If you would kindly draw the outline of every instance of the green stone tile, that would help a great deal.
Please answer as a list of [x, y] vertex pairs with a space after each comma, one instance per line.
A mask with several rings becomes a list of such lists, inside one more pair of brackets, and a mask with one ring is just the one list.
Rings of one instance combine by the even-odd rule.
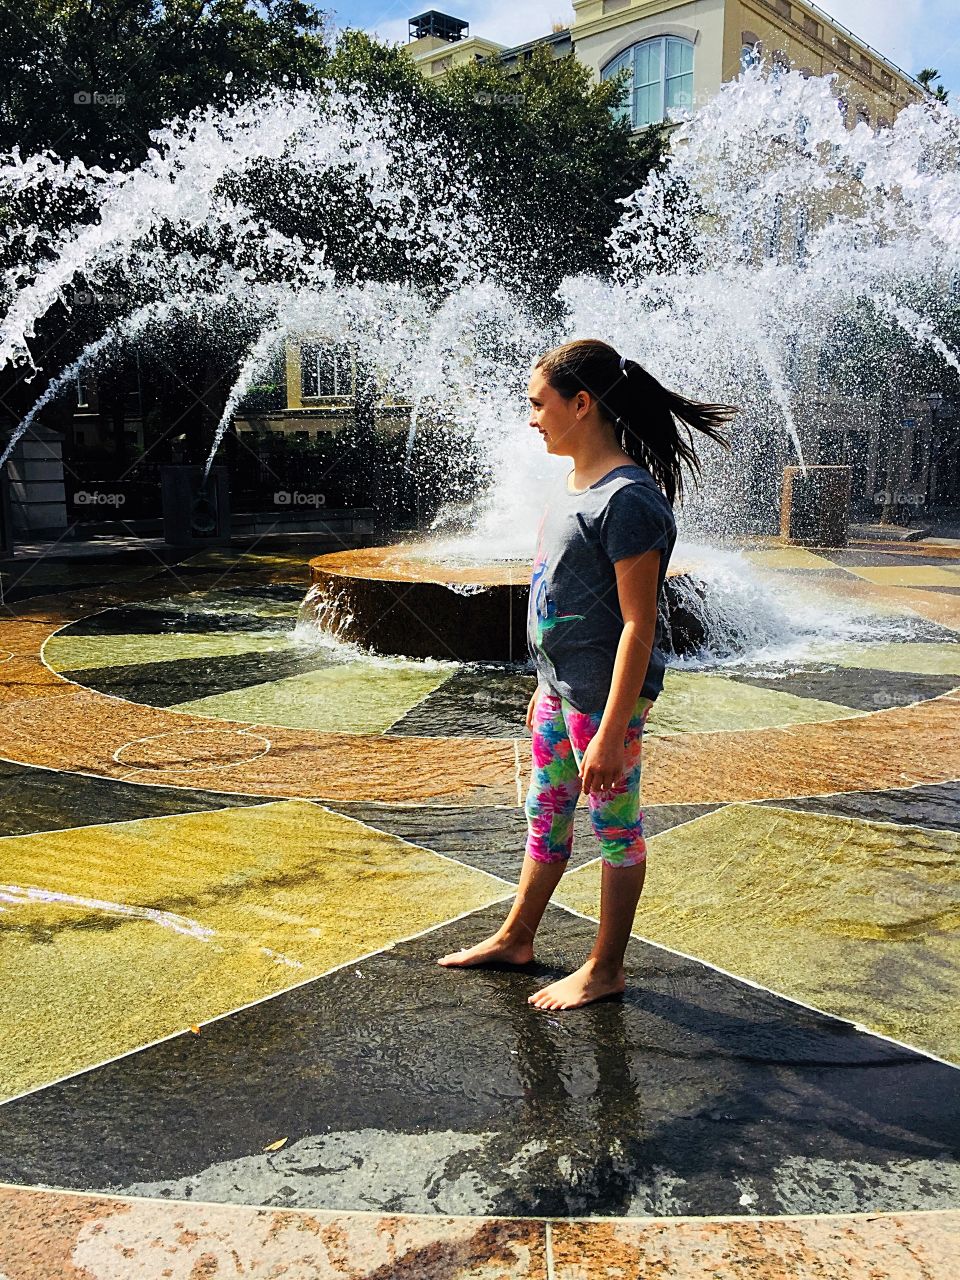
[[54, 671], [76, 671], [87, 669], [174, 661], [179, 658], [190, 659], [275, 651], [289, 652], [292, 642], [289, 634], [278, 631], [257, 632], [165, 633], [92, 636], [53, 635], [45, 644], [43, 654], [45, 660]]
[[847, 718], [861, 713], [847, 706], [747, 684], [724, 676], [668, 669], [665, 675], [664, 689], [648, 719], [646, 733], [652, 737], [685, 732], [748, 730], [770, 726]]
[[330, 732], [372, 733], [385, 731], [400, 717], [445, 680], [449, 673], [431, 664], [397, 662], [372, 668], [368, 662], [343, 664], [229, 692], [174, 704], [172, 709], [218, 718]]
[[[823, 1010], [957, 1062], [960, 1056], [960, 834], [747, 804], [733, 804], [648, 839], [649, 871], [636, 922], [635, 934], [685, 953]], [[601, 869], [595, 864], [565, 874], [555, 900], [597, 918]]]
[[846, 667], [859, 667], [897, 671], [908, 671], [923, 674], [960, 675], [960, 643], [915, 642], [907, 644], [897, 643], [886, 643], [863, 645], [851, 643], [839, 646], [833, 655], [827, 650], [822, 651], [829, 656], [829, 660]]

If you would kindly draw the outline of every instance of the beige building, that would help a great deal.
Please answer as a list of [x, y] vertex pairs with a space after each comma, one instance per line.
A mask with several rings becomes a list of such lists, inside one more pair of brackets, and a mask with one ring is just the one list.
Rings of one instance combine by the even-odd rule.
[[427, 78], [441, 77], [457, 66], [498, 55], [506, 65], [519, 67], [535, 45], [544, 43], [556, 57], [573, 56], [592, 69], [597, 79], [611, 77], [625, 66], [630, 73], [629, 114], [635, 129], [663, 120], [669, 108], [697, 108], [715, 94], [723, 82], [734, 79], [748, 60], [756, 56], [818, 76], [835, 71], [847, 121], [852, 128], [859, 119], [880, 126], [890, 122], [905, 105], [923, 100], [928, 94], [918, 81], [812, 3], [790, 0], [573, 0], [574, 20], [570, 26], [519, 46], [510, 47], [470, 34], [467, 22], [432, 9], [410, 20], [410, 40], [403, 48]]

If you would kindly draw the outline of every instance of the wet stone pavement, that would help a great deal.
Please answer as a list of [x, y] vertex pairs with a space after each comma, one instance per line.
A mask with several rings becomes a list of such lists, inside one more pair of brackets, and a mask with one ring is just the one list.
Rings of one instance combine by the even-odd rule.
[[530, 759], [523, 714], [535, 679], [521, 667], [379, 659], [322, 643], [297, 621], [313, 548], [304, 545], [262, 554], [211, 551], [163, 564], [152, 558], [5, 565], [0, 651], [0, 965], [7, 980], [0, 1015], [0, 1275], [8, 1280], [238, 1274], [434, 1278], [673, 1276], [947, 1279], [960, 1251], [960, 547], [805, 550], [766, 543], [743, 553], [768, 581], [826, 593], [894, 621], [884, 632], [790, 667], [671, 668], [645, 736], [643, 794], [650, 863], [623, 998], [556, 1015], [532, 1009], [526, 996], [580, 962], [595, 935], [600, 875], [585, 809], [577, 812], [575, 854], [545, 918], [535, 963], [523, 969], [442, 970], [435, 957], [491, 932], [511, 902], [521, 865]]

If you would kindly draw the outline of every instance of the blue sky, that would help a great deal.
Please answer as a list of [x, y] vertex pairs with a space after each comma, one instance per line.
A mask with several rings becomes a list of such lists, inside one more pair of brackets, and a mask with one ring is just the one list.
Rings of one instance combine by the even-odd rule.
[[[818, 6], [911, 74], [926, 66], [936, 67], [956, 103], [960, 106], [960, 0], [827, 0]], [[471, 22], [471, 34], [484, 35], [505, 44], [518, 43], [550, 31], [553, 21], [571, 21], [573, 9], [565, 0], [473, 0], [418, 4], [412, 0], [314, 0], [318, 7], [333, 12], [337, 26], [361, 27], [389, 42], [406, 41], [408, 18], [433, 7]]]

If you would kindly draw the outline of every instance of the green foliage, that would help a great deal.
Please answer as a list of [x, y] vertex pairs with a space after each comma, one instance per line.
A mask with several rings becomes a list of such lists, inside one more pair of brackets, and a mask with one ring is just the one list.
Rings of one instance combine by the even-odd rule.
[[939, 79], [940, 74], [938, 69], [930, 68], [925, 68], [916, 74], [916, 78], [933, 97], [938, 101], [945, 103], [949, 102], [949, 92], [942, 83], [933, 84]]
[[487, 205], [497, 215], [506, 257], [522, 267], [533, 292], [570, 274], [607, 271], [610, 257], [604, 242], [623, 212], [617, 202], [641, 185], [649, 171], [664, 158], [668, 129], [659, 126], [634, 134], [628, 121], [614, 118], [626, 95], [623, 79], [593, 82], [590, 70], [573, 57], [553, 58], [548, 45], [540, 44], [518, 72], [512, 72], [497, 58], [456, 68], [441, 82], [440, 91], [452, 108], [457, 136], [477, 158]]
[[328, 59], [324, 15], [302, 0], [267, 0], [259, 6], [245, 0], [0, 0], [0, 151], [18, 144], [24, 157], [48, 148], [63, 158], [75, 157], [110, 168], [143, 160], [150, 146], [149, 131], [203, 103], [223, 107], [232, 97], [253, 95], [272, 85], [304, 86], [322, 75]]

